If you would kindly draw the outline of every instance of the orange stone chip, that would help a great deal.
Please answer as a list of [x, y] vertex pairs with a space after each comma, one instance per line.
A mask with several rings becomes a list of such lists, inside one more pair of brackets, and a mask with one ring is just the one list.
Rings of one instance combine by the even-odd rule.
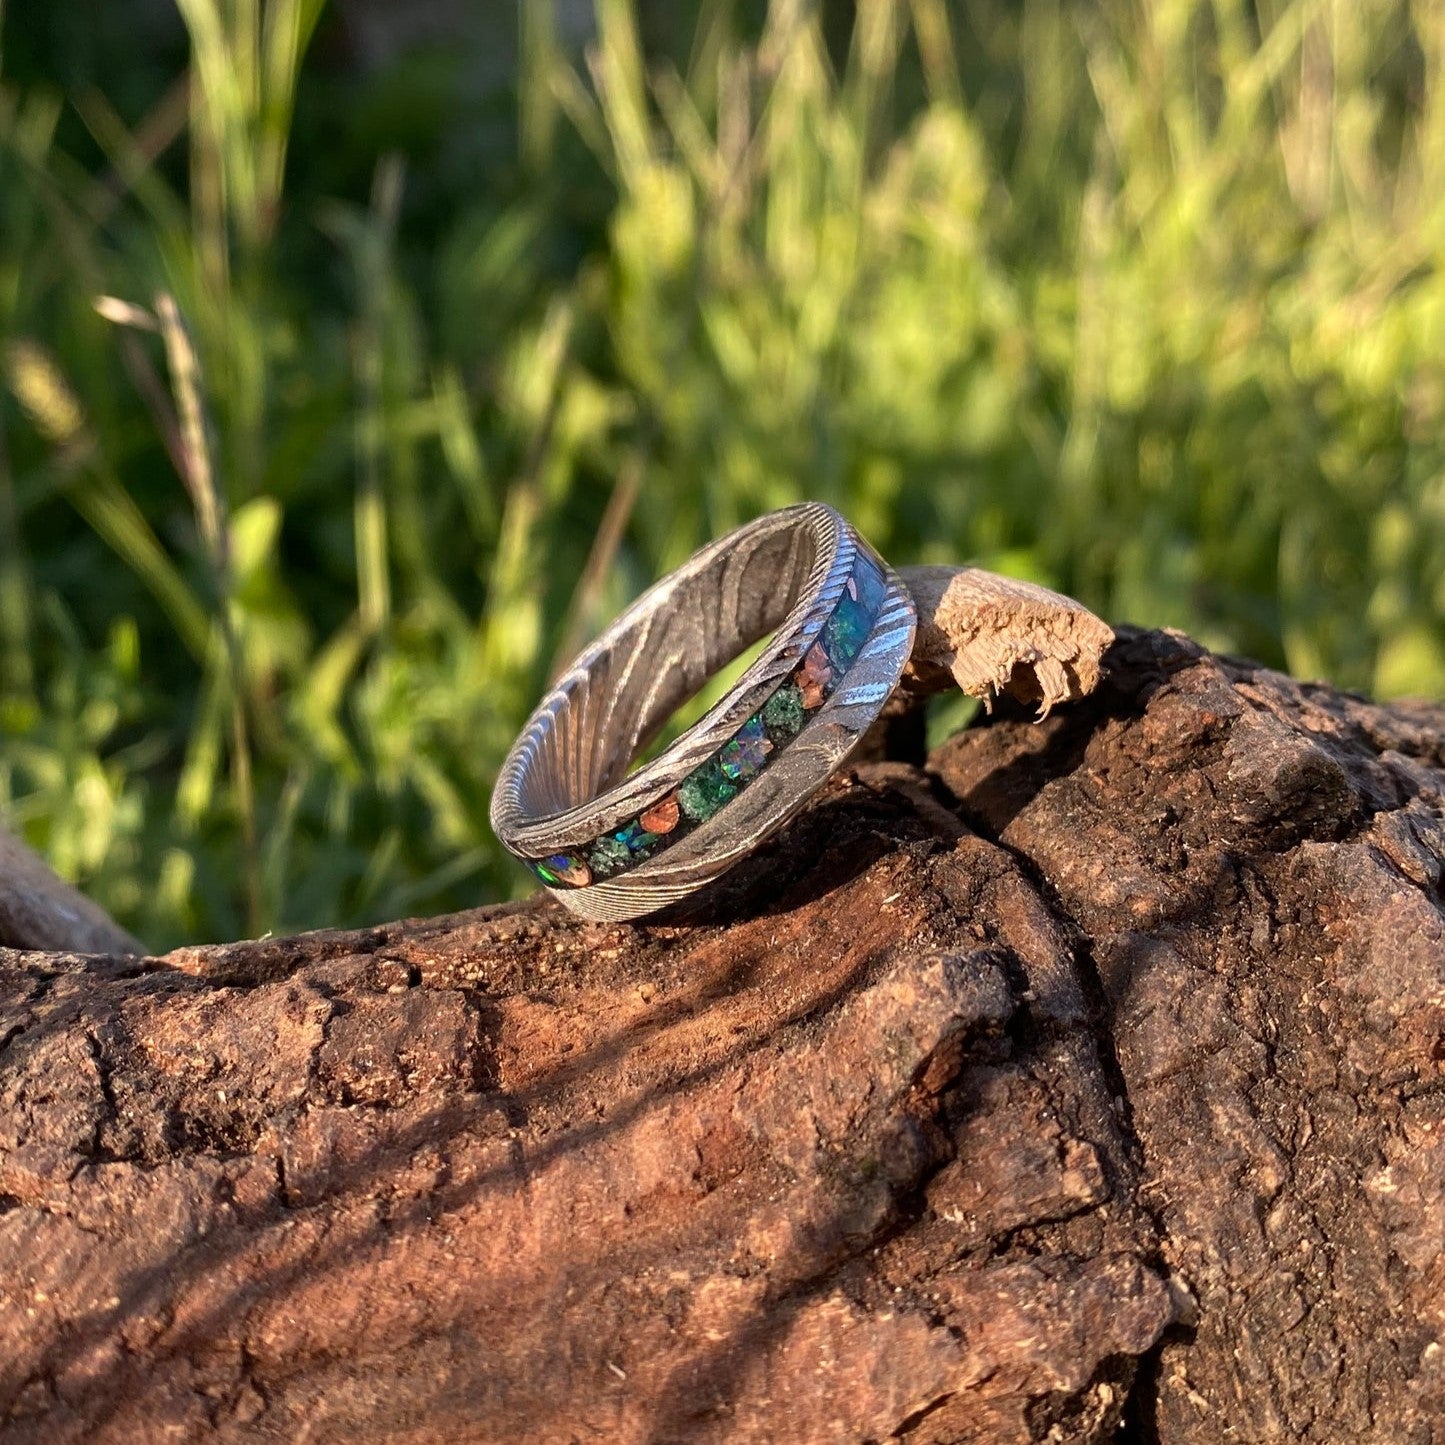
[[820, 645], [814, 644], [804, 656], [803, 662], [796, 675], [796, 683], [802, 696], [804, 708], [811, 710], [820, 707], [824, 700], [823, 690], [832, 677], [832, 668], [824, 651]]
[[672, 793], [655, 804], [648, 810], [640, 815], [641, 826], [647, 832], [660, 835], [669, 833], [675, 828], [679, 820], [679, 803], [676, 793]]

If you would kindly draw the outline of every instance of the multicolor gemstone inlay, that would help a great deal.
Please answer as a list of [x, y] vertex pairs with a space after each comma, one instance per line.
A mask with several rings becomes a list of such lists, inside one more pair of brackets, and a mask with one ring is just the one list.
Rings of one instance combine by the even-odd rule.
[[790, 676], [714, 755], [694, 769], [681, 784], [622, 827], [570, 852], [530, 861], [528, 866], [542, 882], [553, 888], [579, 888], [622, 872], [658, 852], [716, 814], [769, 765], [770, 761], [795, 738], [830, 695], [860, 653], [882, 605], [887, 589], [886, 577], [875, 561], [860, 549], [840, 600], [824, 625], [818, 641], [810, 647]]
[[681, 784], [678, 793], [683, 814], [695, 823], [705, 821], [736, 795], [739, 786], [724, 774], [718, 759], [714, 758], [701, 765]]

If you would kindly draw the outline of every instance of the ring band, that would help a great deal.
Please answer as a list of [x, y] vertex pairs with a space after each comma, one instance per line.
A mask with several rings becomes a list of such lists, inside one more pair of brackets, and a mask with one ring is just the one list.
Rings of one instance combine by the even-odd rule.
[[[837, 511], [819, 503], [803, 503], [763, 516], [706, 547], [640, 598], [586, 649], [539, 705], [503, 763], [491, 801], [491, 823], [501, 842], [576, 914], [599, 921], [619, 921], [654, 912], [707, 886], [795, 814], [837, 768], [880, 712], [911, 653], [916, 617], [907, 587]], [[770, 632], [771, 640], [730, 691], [659, 756], [628, 772], [635, 754], [712, 674]]]

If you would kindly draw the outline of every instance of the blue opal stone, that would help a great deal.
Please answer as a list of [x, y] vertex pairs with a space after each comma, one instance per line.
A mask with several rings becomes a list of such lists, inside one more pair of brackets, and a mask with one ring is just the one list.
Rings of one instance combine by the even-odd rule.
[[745, 782], [762, 770], [766, 763], [766, 756], [771, 747], [761, 716], [755, 715], [745, 723], [732, 740], [720, 750], [718, 761], [723, 775], [732, 781]]
[[883, 573], [872, 559], [860, 551], [856, 556], [852, 576], [857, 592], [857, 599], [866, 612], [871, 623], [881, 608], [886, 592], [887, 584]]
[[550, 886], [585, 886], [592, 881], [591, 870], [583, 860], [571, 854], [559, 854], [530, 862], [528, 866], [541, 881]]
[[837, 672], [845, 670], [856, 658], [866, 638], [871, 622], [871, 616], [861, 601], [854, 599], [845, 592], [824, 627], [822, 641], [829, 660]]
[[625, 846], [632, 857], [644, 857], [658, 841], [658, 835], [644, 829], [640, 821], [634, 820], [612, 835], [614, 840]]

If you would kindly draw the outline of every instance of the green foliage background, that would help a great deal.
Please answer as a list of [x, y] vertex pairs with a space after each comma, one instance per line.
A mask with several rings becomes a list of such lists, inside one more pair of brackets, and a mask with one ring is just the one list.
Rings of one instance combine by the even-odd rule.
[[[526, 887], [491, 839], [485, 813], [493, 771], [558, 659], [700, 542], [761, 511], [807, 495], [837, 504], [895, 561], [970, 559], [1072, 592], [1112, 619], [1186, 627], [1210, 644], [1382, 695], [1445, 692], [1445, 7], [1433, 0], [857, 0], [857, 5], [598, 2], [584, 50], [572, 42], [577, 6], [530, 0], [470, 37], [366, 66], [347, 54], [345, 16], [311, 0], [178, 0], [179, 15], [58, 0], [7, 0], [0, 24], [0, 802], [8, 823], [153, 945], [461, 907]], [[473, 63], [490, 48], [516, 58], [484, 85]]]

